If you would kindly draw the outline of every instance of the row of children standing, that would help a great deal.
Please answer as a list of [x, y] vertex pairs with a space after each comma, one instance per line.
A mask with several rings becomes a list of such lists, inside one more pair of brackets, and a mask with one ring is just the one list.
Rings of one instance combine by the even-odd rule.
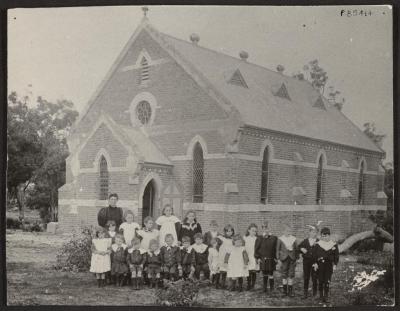
[[251, 290], [255, 286], [257, 272], [261, 271], [263, 278], [263, 290], [268, 293], [268, 286], [272, 292], [275, 287], [274, 273], [278, 262], [280, 262], [284, 296], [294, 296], [293, 283], [295, 272], [295, 266], [300, 253], [303, 257], [304, 285], [304, 298], [307, 298], [310, 275], [313, 283], [313, 297], [317, 292], [317, 285], [319, 280], [319, 290], [321, 299], [326, 302], [329, 290], [329, 284], [333, 268], [338, 263], [338, 254], [337, 245], [329, 239], [330, 233], [328, 228], [321, 229], [321, 241], [317, 240], [318, 231], [316, 227], [310, 226], [309, 237], [298, 245], [289, 226], [285, 226], [283, 235], [279, 237], [272, 235], [267, 222], [263, 222], [259, 236], [257, 227], [254, 223], [249, 226], [244, 237], [236, 233], [232, 225], [225, 226], [222, 234], [218, 230], [218, 225], [215, 220], [210, 223], [211, 230], [203, 235], [201, 225], [197, 222], [195, 212], [189, 210], [182, 224], [174, 214], [172, 207], [166, 204], [161, 215], [155, 222], [159, 229], [154, 228], [154, 220], [150, 217], [146, 217], [143, 230], [135, 221], [133, 213], [128, 211], [125, 216], [125, 221], [118, 230], [112, 220], [107, 225], [107, 231], [100, 230], [97, 238], [93, 240], [91, 272], [96, 273], [99, 286], [103, 286], [110, 270], [117, 286], [122, 286], [127, 277], [135, 289], [139, 289], [143, 281], [153, 287], [157, 287], [162, 279], [175, 280], [179, 278], [211, 278], [213, 285], [218, 288], [243, 291], [243, 281], [247, 278], [247, 289]]

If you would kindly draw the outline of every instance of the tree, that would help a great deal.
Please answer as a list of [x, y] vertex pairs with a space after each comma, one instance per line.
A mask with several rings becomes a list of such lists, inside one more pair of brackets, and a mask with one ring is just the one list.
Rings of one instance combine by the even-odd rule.
[[[38, 96], [36, 107], [28, 107], [26, 98], [21, 100], [14, 91], [9, 97], [9, 119], [14, 120], [8, 124], [9, 168], [7, 173], [10, 196], [18, 192], [20, 200], [17, 195], [18, 206], [20, 210], [20, 218], [23, 218], [23, 209], [25, 205], [34, 208], [42, 208], [42, 216], [50, 211], [52, 221], [57, 219], [58, 189], [65, 181], [65, 160], [69, 153], [66, 138], [78, 114], [73, 108], [73, 103], [66, 100], [59, 100], [54, 104]], [[20, 191], [11, 190], [19, 187]]]
[[324, 91], [326, 83], [328, 79], [327, 73], [323, 68], [319, 66], [319, 63], [317, 59], [310, 61], [308, 64], [303, 67], [303, 70], [306, 74], [306, 79], [309, 80], [312, 85], [315, 89], [319, 90], [321, 94], [324, 94]]
[[374, 122], [367, 122], [363, 124], [364, 128], [364, 132], [374, 143], [380, 147], [382, 147], [382, 145], [383, 141], [386, 136], [385, 134], [377, 134], [376, 129]]

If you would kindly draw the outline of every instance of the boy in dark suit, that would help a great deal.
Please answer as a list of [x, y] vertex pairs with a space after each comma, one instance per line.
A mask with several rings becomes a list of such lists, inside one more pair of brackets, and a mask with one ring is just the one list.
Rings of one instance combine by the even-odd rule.
[[289, 225], [284, 225], [283, 235], [278, 238], [277, 244], [276, 255], [277, 259], [281, 262], [281, 269], [283, 288], [284, 296], [294, 297], [293, 286], [293, 280], [295, 276], [295, 268], [298, 257], [296, 237], [291, 234], [292, 231]]
[[314, 264], [313, 259], [313, 254], [316, 244], [318, 241], [317, 237], [318, 231], [317, 227], [309, 225], [309, 237], [303, 240], [299, 245], [299, 249], [303, 259], [303, 267], [304, 289], [304, 294], [303, 298], [306, 299], [308, 296], [308, 291], [310, 276], [312, 280], [312, 292], [313, 298], [317, 293], [317, 272], [313, 269], [312, 265]]
[[330, 233], [330, 229], [325, 227], [321, 229], [321, 240], [316, 243], [315, 249], [313, 253], [313, 262], [314, 260], [313, 268], [318, 271], [318, 276], [319, 290], [321, 302], [329, 302], [329, 287], [332, 275], [335, 270], [339, 260], [339, 253], [338, 246], [335, 242], [331, 240]]
[[274, 289], [274, 278], [273, 274], [275, 270], [277, 261], [276, 255], [277, 237], [273, 235], [272, 236], [267, 220], [261, 225], [262, 231], [262, 235], [258, 236], [255, 243], [255, 252], [254, 256], [259, 264], [261, 270], [263, 274], [263, 288], [264, 292], [268, 292], [268, 279], [271, 293]]

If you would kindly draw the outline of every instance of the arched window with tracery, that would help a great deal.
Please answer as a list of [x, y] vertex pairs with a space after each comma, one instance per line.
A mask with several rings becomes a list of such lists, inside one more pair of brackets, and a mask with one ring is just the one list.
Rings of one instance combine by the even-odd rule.
[[203, 202], [203, 195], [204, 173], [204, 165], [203, 150], [199, 142], [197, 142], [194, 147], [193, 152], [193, 202], [195, 203], [199, 203]]
[[261, 184], [260, 201], [262, 204], [266, 204], [268, 199], [268, 183], [269, 163], [269, 155], [270, 157], [269, 151], [269, 147], [267, 146], [264, 150], [262, 164]]
[[149, 80], [149, 64], [146, 58], [144, 57], [143, 57], [140, 63], [141, 67], [140, 76], [140, 81], [139, 81], [141, 84]]
[[316, 199], [316, 204], [321, 204], [322, 202], [323, 183], [323, 156], [321, 155], [318, 162], [317, 180]]
[[109, 178], [108, 165], [106, 160], [104, 156], [102, 156], [101, 155], [99, 167], [100, 165], [99, 176], [99, 199], [102, 200], [106, 200], [108, 199], [109, 185]]
[[362, 161], [360, 167], [359, 177], [358, 192], [358, 204], [363, 204], [364, 194], [364, 161]]

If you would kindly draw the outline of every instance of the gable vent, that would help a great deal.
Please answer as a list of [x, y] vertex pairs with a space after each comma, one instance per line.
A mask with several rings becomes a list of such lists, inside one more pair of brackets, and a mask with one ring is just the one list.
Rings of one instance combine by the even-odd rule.
[[323, 101], [321, 96], [319, 96], [313, 105], [313, 107], [315, 107], [321, 109], [326, 110], [326, 108]]
[[247, 88], [249, 88], [248, 87], [239, 69], [237, 69], [233, 74], [228, 83], [235, 85], [240, 86]]
[[140, 82], [141, 83], [143, 83], [149, 80], [149, 65], [147, 59], [144, 57], [143, 57], [140, 64], [141, 64]]
[[291, 99], [289, 95], [288, 91], [284, 83], [282, 83], [281, 87], [279, 89], [274, 95], [279, 97], [284, 98], [288, 100], [292, 100]]

